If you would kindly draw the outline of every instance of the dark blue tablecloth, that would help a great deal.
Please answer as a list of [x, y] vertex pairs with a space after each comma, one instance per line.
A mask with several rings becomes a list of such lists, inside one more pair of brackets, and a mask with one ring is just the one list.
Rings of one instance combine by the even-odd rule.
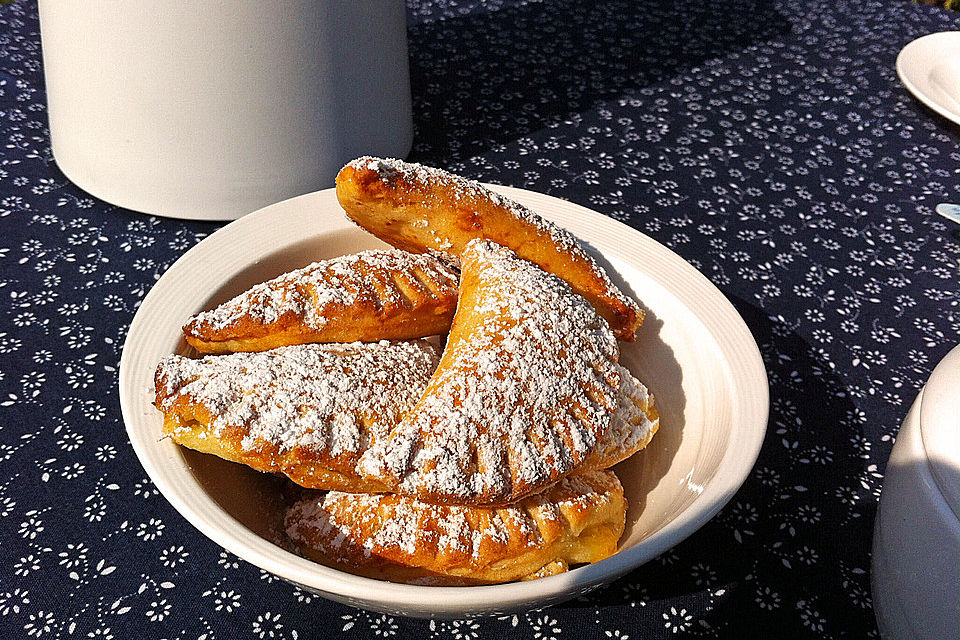
[[50, 154], [35, 3], [24, 0], [0, 7], [0, 596], [0, 638], [216, 638], [411, 637], [491, 638], [876, 637], [869, 586], [871, 531], [886, 459], [906, 410], [937, 361], [958, 341], [958, 231], [932, 212], [938, 201], [960, 202], [958, 130], [915, 102], [896, 79], [893, 62], [899, 49], [916, 36], [960, 26], [958, 14], [893, 0], [722, 0], [701, 4], [661, 0], [411, 1], [408, 15], [417, 140], [411, 158], [477, 178], [549, 193], [599, 210], [657, 239], [690, 261], [734, 302], [758, 340], [769, 372], [772, 404], [768, 433], [754, 472], [724, 510], [695, 536], [604, 590], [548, 610], [475, 621], [428, 622], [374, 614], [321, 600], [229, 555], [184, 522], [147, 480], [128, 443], [117, 402], [117, 363], [127, 327], [144, 293], [174, 260], [217, 225], [152, 218], [113, 207], [82, 192], [59, 172]]

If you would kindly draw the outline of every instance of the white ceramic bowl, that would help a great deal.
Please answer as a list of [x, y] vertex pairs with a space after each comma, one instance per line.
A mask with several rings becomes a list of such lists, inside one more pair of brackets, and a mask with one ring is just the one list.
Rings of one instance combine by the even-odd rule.
[[190, 523], [229, 551], [270, 572], [330, 599], [383, 612], [412, 616], [464, 617], [534, 608], [568, 599], [603, 585], [672, 547], [703, 525], [733, 496], [753, 466], [764, 436], [768, 411], [768, 384], [758, 348], [745, 324], [724, 296], [689, 264], [650, 238], [600, 214], [556, 198], [517, 189], [493, 187], [564, 226], [586, 242], [626, 290], [632, 291], [649, 311], [636, 343], [623, 345], [621, 360], [654, 391], [661, 416], [661, 430], [647, 449], [616, 468], [630, 504], [620, 551], [609, 559], [556, 576], [528, 582], [472, 587], [433, 587], [393, 584], [350, 575], [285, 552], [270, 541], [278, 539], [279, 480], [221, 460], [189, 451], [160, 438], [161, 416], [153, 407], [153, 371], [160, 358], [171, 352], [189, 353], [179, 329], [188, 316], [223, 301], [256, 283], [316, 260], [384, 245], [346, 219], [331, 189], [275, 204], [230, 224], [198, 244], [167, 271], [144, 300], [130, 328], [120, 366], [120, 401], [130, 440], [144, 468], [165, 497]]
[[888, 640], [959, 638], [960, 634], [960, 347], [956, 347], [938, 365], [911, 408], [898, 435], [887, 466], [874, 531], [871, 578], [874, 606], [881, 635]]

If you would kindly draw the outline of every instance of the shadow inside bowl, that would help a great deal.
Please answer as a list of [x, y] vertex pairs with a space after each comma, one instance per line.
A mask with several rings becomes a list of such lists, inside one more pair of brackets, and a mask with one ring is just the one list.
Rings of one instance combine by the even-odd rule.
[[682, 385], [683, 373], [670, 346], [660, 338], [660, 331], [665, 323], [647, 308], [643, 324], [638, 334], [638, 341], [634, 343], [621, 343], [621, 363], [648, 387], [653, 395], [660, 418], [659, 430], [646, 448], [613, 468], [623, 485], [629, 507], [626, 522], [624, 543], [628, 540], [633, 544], [652, 534], [667, 522], [648, 526], [645, 519], [641, 522], [649, 493], [667, 474], [682, 443], [686, 400]]
[[188, 467], [203, 489], [215, 502], [245, 527], [262, 538], [290, 551], [283, 529], [283, 517], [290, 500], [290, 482], [282, 477], [257, 471], [247, 466], [227, 461], [214, 455], [202, 453], [183, 447], [178, 447]]

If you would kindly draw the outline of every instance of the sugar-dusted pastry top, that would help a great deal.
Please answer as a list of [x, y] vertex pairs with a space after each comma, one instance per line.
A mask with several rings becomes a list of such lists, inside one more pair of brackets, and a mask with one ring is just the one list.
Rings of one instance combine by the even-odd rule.
[[347, 164], [336, 178], [338, 199], [352, 220], [391, 245], [414, 252], [437, 250], [459, 255], [471, 240], [486, 238], [510, 248], [518, 254], [568, 282], [575, 291], [585, 297], [609, 323], [618, 338], [632, 341], [644, 315], [636, 302], [622, 292], [573, 235], [527, 208], [472, 181], [439, 169], [393, 159], [362, 157]]
[[398, 493], [441, 504], [495, 505], [511, 503], [573, 473], [595, 449], [616, 408], [621, 384], [618, 344], [607, 324], [583, 298], [572, 291], [565, 282], [491, 241], [472, 241], [462, 254], [460, 302], [440, 365], [413, 411], [383, 439], [377, 440], [361, 459], [359, 470], [369, 478], [383, 483]]
[[403, 342], [294, 345], [257, 353], [242, 353], [193, 359], [172, 355], [160, 362], [155, 375], [156, 405], [164, 414], [164, 432], [183, 445], [248, 465], [262, 471], [283, 472], [303, 486], [354, 491], [383, 490], [383, 485], [360, 478], [355, 468], [360, 455], [375, 441], [390, 430], [420, 397], [439, 360], [439, 347], [426, 340]]
[[370, 250], [318, 262], [260, 284], [211, 310], [198, 313], [183, 327], [187, 341], [202, 353], [221, 353], [239, 351], [260, 351], [284, 345], [323, 342], [377, 341], [383, 339], [408, 339], [446, 333], [456, 308], [458, 285], [458, 273], [450, 263], [431, 254], [413, 254], [396, 250]]
[[609, 468], [626, 459], [647, 446], [659, 428], [659, 415], [655, 407], [654, 398], [647, 388], [624, 367], [620, 365], [620, 373], [622, 381], [617, 409], [612, 418], [608, 428], [601, 437], [599, 444], [583, 465], [583, 469], [589, 470]]
[[286, 533], [304, 556], [363, 576], [420, 584], [480, 584], [535, 578], [565, 571], [570, 564], [599, 561], [613, 554], [624, 527], [626, 506], [621, 485], [612, 471], [597, 471], [563, 480], [544, 492], [507, 507], [496, 508], [433, 505], [397, 495], [355, 495], [338, 492], [313, 495], [294, 504], [285, 516]]

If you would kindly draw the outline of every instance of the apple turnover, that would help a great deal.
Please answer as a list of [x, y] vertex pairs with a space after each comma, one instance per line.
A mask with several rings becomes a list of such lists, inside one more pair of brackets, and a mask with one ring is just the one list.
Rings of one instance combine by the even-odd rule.
[[546, 487], [577, 470], [595, 450], [617, 407], [621, 382], [618, 344], [608, 325], [586, 301], [561, 280], [491, 241], [473, 240], [462, 253], [460, 301], [441, 361], [418, 404], [386, 437], [377, 440], [361, 458], [359, 468], [363, 476], [387, 486], [391, 491], [429, 502], [454, 505], [501, 505], [511, 503]]
[[181, 445], [247, 465], [260, 471], [282, 473], [301, 486], [349, 491], [379, 491], [387, 488], [380, 482], [362, 478], [355, 468], [359, 457], [378, 438], [386, 434], [419, 399], [440, 358], [440, 348], [426, 340], [400, 342], [295, 345], [257, 353], [242, 353], [193, 359], [172, 355], [160, 362], [155, 376], [156, 406], [164, 415], [163, 432]]
[[607, 321], [619, 339], [632, 341], [644, 315], [637, 303], [622, 292], [571, 233], [546, 220], [531, 210], [472, 181], [441, 170], [398, 160], [363, 157], [351, 162], [341, 169], [336, 179], [337, 196], [348, 216], [359, 225], [393, 246], [418, 253], [434, 250], [460, 255], [471, 240], [481, 238], [493, 240], [568, 282], [574, 291], [585, 297]]
[[612, 471], [598, 471], [562, 480], [549, 489], [510, 506], [498, 508], [453, 506], [440, 506], [397, 495], [354, 495], [334, 491], [302, 499], [287, 510], [284, 530], [301, 554], [312, 560], [367, 577], [414, 584], [447, 585], [487, 584], [543, 577], [566, 571], [569, 565], [599, 561], [614, 554], [625, 525], [626, 505], [621, 484]]
[[458, 285], [458, 273], [448, 262], [430, 254], [417, 255], [395, 250], [371, 250], [315, 263], [260, 284], [211, 310], [196, 314], [183, 328], [188, 343], [202, 353], [221, 353], [245, 351], [260, 351], [293, 344], [411, 339], [444, 333], [448, 330], [456, 308]]

